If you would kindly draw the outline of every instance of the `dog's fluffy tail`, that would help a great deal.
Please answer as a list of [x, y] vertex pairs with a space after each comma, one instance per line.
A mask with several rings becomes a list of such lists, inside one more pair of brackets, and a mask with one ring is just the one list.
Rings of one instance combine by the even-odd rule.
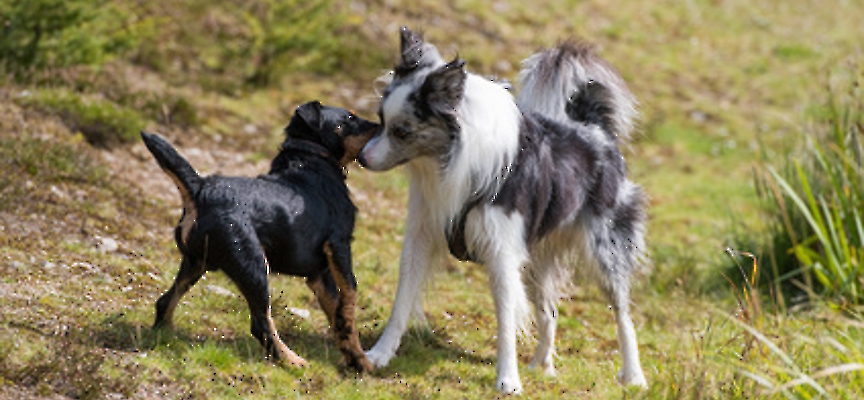
[[558, 46], [534, 55], [525, 60], [519, 76], [520, 88], [517, 101], [523, 112], [533, 112], [562, 123], [571, 123], [594, 124], [600, 126], [607, 134], [626, 142], [631, 135], [637, 114], [635, 98], [613, 67], [594, 53], [590, 45], [579, 42], [566, 42]]
[[141, 131], [141, 136], [147, 148], [153, 155], [162, 169], [172, 178], [180, 191], [184, 204], [190, 203], [200, 187], [202, 179], [188, 161], [178, 154], [176, 150], [164, 139], [157, 135]]

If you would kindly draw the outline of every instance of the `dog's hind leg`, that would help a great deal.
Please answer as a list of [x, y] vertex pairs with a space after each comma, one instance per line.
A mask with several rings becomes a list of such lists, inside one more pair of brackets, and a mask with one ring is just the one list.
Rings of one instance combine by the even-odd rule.
[[640, 365], [638, 346], [635, 329], [629, 313], [630, 295], [630, 278], [636, 271], [644, 255], [644, 243], [643, 232], [644, 216], [641, 206], [643, 202], [642, 194], [638, 187], [628, 182], [619, 189], [618, 198], [614, 209], [608, 211], [608, 215], [598, 215], [590, 219], [585, 226], [585, 251], [593, 256], [595, 271], [599, 276], [600, 286], [606, 294], [614, 310], [617, 324], [617, 333], [622, 359], [622, 366], [617, 377], [622, 385], [648, 386]]
[[355, 325], [355, 309], [357, 296], [356, 287], [356, 280], [351, 269], [351, 262], [350, 247], [347, 242], [338, 244], [335, 249], [331, 242], [326, 242], [323, 248], [328, 264], [329, 270], [339, 290], [338, 302], [335, 308], [333, 323], [331, 327], [336, 337], [338, 347], [345, 357], [348, 366], [359, 372], [372, 371], [374, 367], [367, 357], [360, 344], [358, 332]]
[[617, 376], [620, 383], [624, 385], [633, 385], [645, 387], [647, 383], [640, 366], [638, 346], [635, 329], [629, 314], [629, 288], [614, 288], [610, 296], [616, 316], [617, 330], [618, 340], [623, 360], [623, 364]]
[[240, 235], [233, 235], [232, 239], [224, 238], [223, 243], [230, 240], [232, 244], [220, 246], [229, 252], [222, 260], [220, 267], [240, 290], [246, 300], [250, 310], [251, 333], [261, 344], [270, 358], [284, 365], [288, 365], [306, 367], [308, 363], [285, 345], [279, 336], [271, 315], [271, 310], [268, 280], [269, 266], [258, 239], [254, 236], [254, 232], [247, 231]]
[[308, 278], [306, 282], [308, 287], [312, 290], [322, 309], [326, 315], [331, 328], [335, 330], [335, 315], [338, 302], [338, 297], [339, 293], [335, 282], [331, 274], [328, 265], [328, 269], [316, 276]]
[[[280, 363], [304, 367], [309, 364], [286, 346], [279, 336], [272, 317], [269, 296], [269, 291], [266, 273], [256, 274], [237, 274], [235, 269], [225, 270], [231, 279], [236, 283], [247, 301], [250, 310], [251, 324], [251, 333], [263, 346], [268, 356]], [[267, 268], [265, 264], [253, 267], [263, 270]], [[261, 264], [266, 262], [261, 255], [260, 260]]]
[[534, 307], [535, 322], [538, 335], [538, 342], [534, 357], [528, 369], [538, 369], [548, 376], [555, 376], [556, 372], [553, 363], [553, 357], [555, 353], [555, 338], [558, 313], [557, 304], [559, 295], [557, 288], [559, 283], [554, 281], [558, 276], [558, 263], [553, 259], [543, 259], [536, 261], [531, 267], [527, 281], [530, 299]]
[[156, 305], [156, 316], [153, 328], [158, 328], [164, 326], [171, 326], [173, 322], [173, 317], [174, 311], [179, 301], [182, 297], [200, 278], [205, 272], [205, 268], [204, 263], [194, 260], [188, 257], [183, 257], [178, 275], [170, 289], [157, 300]]

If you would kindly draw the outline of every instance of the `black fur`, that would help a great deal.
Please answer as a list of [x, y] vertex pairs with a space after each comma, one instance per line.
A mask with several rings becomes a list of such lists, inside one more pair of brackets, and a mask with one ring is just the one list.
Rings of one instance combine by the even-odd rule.
[[[269, 315], [268, 272], [274, 272], [306, 277], [310, 286], [321, 284], [324, 288], [319, 299], [322, 303], [332, 301], [338, 303], [337, 283], [341, 280], [351, 286], [340, 290], [356, 290], [356, 282], [352, 269], [350, 244], [354, 227], [356, 208], [350, 199], [340, 159], [346, 158], [346, 140], [368, 141], [378, 125], [362, 119], [343, 109], [323, 106], [315, 101], [299, 107], [285, 131], [286, 138], [268, 173], [257, 178], [214, 176], [201, 177], [165, 140], [142, 131], [142, 138], [161, 166], [168, 174], [176, 177], [181, 194], [188, 193], [189, 199], [184, 198], [184, 216], [176, 230], [177, 244], [183, 255], [180, 271], [174, 285], [157, 303], [156, 326], [169, 324], [177, 301], [206, 271], [223, 270], [242, 292], [250, 307], [252, 334], [264, 345], [268, 355], [277, 359], [284, 356], [280, 351]], [[335, 315], [327, 315], [337, 334], [356, 333], [353, 326], [346, 326], [338, 307]], [[359, 369], [366, 358], [346, 352], [349, 363]], [[325, 245], [332, 249], [332, 266], [325, 254]], [[183, 221], [193, 217], [195, 222]]]
[[575, 121], [580, 121], [586, 124], [594, 124], [600, 126], [605, 133], [612, 139], [617, 138], [614, 134], [616, 127], [613, 119], [614, 111], [614, 101], [608, 89], [603, 85], [594, 81], [590, 81], [578, 86], [576, 95], [570, 98], [565, 107], [565, 111], [569, 117]]

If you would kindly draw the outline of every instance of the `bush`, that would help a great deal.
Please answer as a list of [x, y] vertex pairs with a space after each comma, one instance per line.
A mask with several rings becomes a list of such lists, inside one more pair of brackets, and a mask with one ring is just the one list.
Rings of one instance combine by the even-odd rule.
[[794, 160], [782, 170], [767, 165], [757, 179], [760, 197], [768, 204], [769, 234], [762, 258], [768, 257], [769, 269], [763, 268], [761, 275], [775, 293], [796, 291], [821, 296], [840, 306], [864, 303], [864, 172], [864, 148], [861, 135], [864, 128], [864, 99], [860, 85], [864, 70], [858, 65], [835, 76], [831, 86], [830, 101], [811, 129], [802, 133], [807, 142], [807, 150], [801, 160]]
[[278, 85], [285, 76], [295, 74], [345, 75], [347, 79], [360, 77], [371, 80], [381, 67], [390, 64], [389, 49], [369, 45], [372, 41], [364, 30], [362, 17], [351, 15], [345, 10], [347, 6], [331, 0], [234, 0], [214, 3], [208, 0], [190, 0], [172, 3], [170, 15], [158, 2], [142, 3], [139, 13], [145, 20], [158, 21], [159, 37], [154, 40], [142, 41], [134, 57], [135, 62], [158, 71], [170, 71], [180, 79], [193, 80], [207, 89], [232, 94], [246, 86], [259, 87]]
[[139, 131], [144, 127], [144, 121], [137, 112], [97, 97], [88, 98], [62, 90], [49, 90], [45, 89], [16, 98], [16, 102], [25, 107], [47, 113], [59, 116], [71, 130], [81, 132], [89, 143], [95, 146], [107, 148], [137, 140]]
[[33, 77], [35, 72], [45, 69], [65, 67], [76, 65], [99, 65], [135, 47], [139, 38], [139, 25], [130, 21], [132, 16], [114, 3], [106, 0], [36, 0], [20, 1], [0, 0], [0, 22], [3, 28], [0, 34], [0, 64], [7, 70], [13, 72], [17, 80], [26, 81]]

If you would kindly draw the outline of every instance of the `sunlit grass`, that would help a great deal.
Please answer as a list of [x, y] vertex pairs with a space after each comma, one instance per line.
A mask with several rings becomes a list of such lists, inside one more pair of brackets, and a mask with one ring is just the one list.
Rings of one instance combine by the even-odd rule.
[[[654, 271], [635, 285], [632, 308], [649, 388], [643, 391], [620, 388], [613, 378], [620, 364], [613, 315], [598, 292], [586, 285], [560, 304], [556, 379], [539, 376], [526, 370], [536, 344], [530, 334], [518, 344], [525, 398], [861, 398], [863, 322], [857, 307], [836, 314], [821, 296], [804, 311], [752, 278], [773, 267], [770, 260], [741, 258], [729, 285], [720, 272], [729, 238], [741, 233], [756, 237], [768, 227], [757, 212], [761, 205], [751, 175], [755, 162], [782, 160], [799, 139], [803, 118], [828, 114], [818, 101], [824, 90], [824, 73], [859, 47], [864, 9], [852, 1], [828, 6], [818, 1], [752, 3], [747, 1], [629, 3], [596, 1], [497, 2], [357, 1], [338, 9], [332, 21], [269, 26], [298, 34], [305, 25], [327, 37], [310, 37], [309, 56], [280, 65], [286, 72], [264, 90], [243, 85], [259, 61], [244, 56], [237, 44], [266, 32], [251, 32], [250, 3], [229, 2], [216, 7], [200, 1], [178, 7], [157, 1], [117, 11], [141, 13], [136, 32], [145, 43], [130, 56], [135, 68], [105, 68], [102, 80], [64, 71], [52, 77], [50, 92], [74, 93], [108, 111], [115, 105], [136, 110], [143, 124], [156, 125], [189, 146], [237, 152], [251, 162], [271, 157], [295, 105], [312, 99], [356, 109], [372, 119], [378, 103], [371, 81], [395, 62], [399, 25], [419, 28], [449, 57], [459, 54], [474, 72], [514, 79], [521, 58], [571, 35], [597, 42], [600, 52], [620, 70], [642, 103], [641, 133], [625, 152], [632, 178], [650, 193], [649, 243]], [[391, 365], [361, 378], [345, 374], [324, 317], [301, 279], [272, 277], [273, 316], [286, 344], [312, 363], [308, 370], [283, 369], [268, 362], [249, 330], [248, 306], [223, 273], [209, 273], [178, 305], [174, 329], [150, 331], [156, 299], [170, 286], [180, 262], [170, 232], [180, 207], [117, 176], [77, 135], [54, 131], [50, 115], [20, 111], [9, 104], [25, 89], [0, 97], [0, 164], [13, 173], [0, 173], [0, 396], [11, 384], [42, 396], [181, 398], [495, 398], [495, 317], [487, 277], [482, 266], [455, 262], [443, 269], [424, 296], [428, 325], [410, 329]], [[360, 211], [353, 249], [359, 288], [357, 319], [363, 347], [370, 348], [384, 328], [395, 296], [408, 178], [400, 171], [378, 174], [352, 166], [347, 179]], [[109, 235], [121, 241], [120, 252], [104, 254], [93, 247], [94, 235]], [[166, 124], [173, 100], [189, 102], [187, 123]], [[347, 21], [348, 30], [317, 29], [335, 21]], [[149, 17], [161, 16], [158, 32], [144, 26]], [[328, 56], [320, 51], [342, 44], [352, 47]], [[757, 253], [758, 239], [734, 250]], [[290, 308], [310, 310], [308, 319], [292, 315]], [[742, 221], [748, 224], [736, 234], [728, 226]], [[128, 152], [132, 165], [145, 153]], [[165, 40], [147, 41], [159, 32]]]

